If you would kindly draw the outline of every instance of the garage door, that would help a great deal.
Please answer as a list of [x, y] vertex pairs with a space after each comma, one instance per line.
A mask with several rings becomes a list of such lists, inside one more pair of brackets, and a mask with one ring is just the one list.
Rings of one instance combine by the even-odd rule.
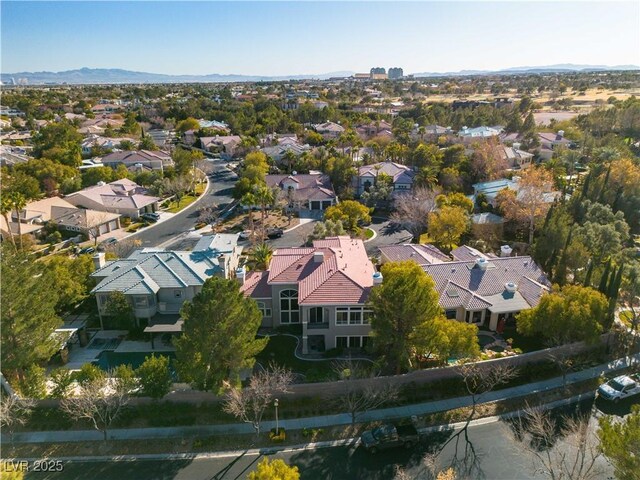
[[99, 230], [101, 235], [108, 232], [108, 229], [107, 224], [102, 224], [104, 225], [101, 225]]
[[109, 221], [109, 226], [110, 230], [114, 230], [117, 229], [117, 222], [118, 221], [114, 220], [110, 222]]
[[312, 201], [311, 204], [311, 209], [314, 210], [320, 210], [321, 208], [321, 202], [317, 201]]

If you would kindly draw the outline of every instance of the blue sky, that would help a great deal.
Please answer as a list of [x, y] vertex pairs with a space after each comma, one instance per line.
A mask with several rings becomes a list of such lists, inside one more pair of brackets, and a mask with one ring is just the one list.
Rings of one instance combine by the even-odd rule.
[[562, 63], [615, 65], [640, 63], [640, 2], [471, 2], [254, 2], [40, 2], [3, 0], [0, 5], [2, 72], [35, 71], [56, 71], [79, 68], [116, 68], [168, 74], [204, 74], [208, 73], [274, 75], [322, 73], [336, 71], [368, 71], [371, 66], [401, 66], [408, 73], [470, 69], [492, 69], [528, 65], [545, 65]]

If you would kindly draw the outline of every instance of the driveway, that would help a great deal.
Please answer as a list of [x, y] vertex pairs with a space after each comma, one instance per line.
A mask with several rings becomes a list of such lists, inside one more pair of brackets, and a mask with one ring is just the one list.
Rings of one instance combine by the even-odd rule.
[[393, 225], [388, 219], [380, 217], [373, 217], [371, 225], [368, 227], [376, 232], [376, 237], [365, 243], [365, 245], [368, 255], [377, 254], [379, 246], [396, 245], [394, 244], [410, 243], [412, 239], [411, 233], [403, 229]]

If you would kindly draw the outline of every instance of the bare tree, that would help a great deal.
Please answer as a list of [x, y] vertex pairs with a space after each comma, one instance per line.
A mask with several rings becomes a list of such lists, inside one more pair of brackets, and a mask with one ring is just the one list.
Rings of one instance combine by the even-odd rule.
[[450, 467], [445, 470], [439, 471], [437, 467], [437, 455], [427, 453], [422, 458], [420, 464], [408, 471], [402, 468], [398, 467], [393, 480], [455, 480], [459, 478], [455, 469]]
[[351, 358], [334, 362], [333, 370], [344, 383], [345, 391], [333, 399], [333, 403], [341, 410], [345, 410], [351, 415], [352, 425], [354, 425], [359, 415], [392, 402], [398, 398], [399, 390], [398, 386], [390, 382], [384, 382], [380, 379], [376, 379], [376, 373], [363, 367]]
[[558, 368], [562, 374], [563, 384], [563, 389], [566, 389], [566, 378], [568, 373], [572, 370], [575, 365], [575, 360], [574, 356], [570, 352], [563, 349], [560, 353], [550, 353], [549, 358]]
[[[536, 473], [540, 473], [552, 480], [592, 480], [604, 478], [604, 471], [597, 463], [602, 454], [596, 431], [590, 423], [589, 415], [564, 416], [557, 418], [539, 408], [527, 408], [524, 417], [520, 417], [515, 426], [515, 437], [519, 445], [534, 458]], [[555, 445], [561, 439], [563, 445]]]
[[260, 427], [265, 410], [273, 401], [275, 392], [286, 393], [293, 380], [293, 375], [290, 370], [272, 363], [268, 368], [253, 375], [245, 388], [235, 388], [226, 383], [227, 389], [223, 408], [225, 412], [229, 413], [244, 422], [252, 424], [257, 437], [260, 433]]
[[127, 239], [108, 245], [105, 249], [105, 253], [109, 253], [118, 258], [123, 258], [127, 256], [132, 250], [141, 246], [142, 244], [141, 240], [137, 239]]
[[29, 417], [35, 404], [34, 400], [25, 398], [21, 398], [17, 395], [5, 394], [0, 399], [0, 426], [8, 431], [11, 438], [13, 437], [14, 427], [26, 424]]
[[417, 188], [411, 192], [397, 196], [394, 201], [394, 207], [395, 211], [390, 216], [391, 221], [406, 229], [417, 239], [426, 231], [428, 224], [428, 214], [436, 210], [436, 203], [435, 198], [440, 192], [424, 188]]
[[501, 364], [497, 365], [483, 365], [474, 362], [461, 365], [459, 369], [459, 373], [462, 377], [466, 389], [472, 400], [472, 409], [467, 424], [472, 420], [476, 412], [477, 404], [483, 395], [491, 391], [499, 385], [507, 383], [517, 376], [518, 372], [514, 366]]
[[207, 206], [200, 209], [198, 213], [198, 223], [213, 224], [218, 219], [220, 214], [218, 208], [214, 205], [210, 206]]
[[87, 225], [87, 231], [90, 238], [94, 240], [94, 246], [97, 245], [97, 240], [101, 234], [101, 226], [105, 224], [111, 217], [111, 214], [107, 212], [103, 212], [92, 215], [92, 225]]
[[63, 399], [60, 404], [60, 409], [73, 420], [85, 419], [90, 421], [95, 429], [103, 433], [104, 440], [106, 443], [108, 430], [113, 423], [122, 413], [129, 402], [129, 397], [126, 389], [120, 379], [107, 375], [80, 385], [74, 396]]

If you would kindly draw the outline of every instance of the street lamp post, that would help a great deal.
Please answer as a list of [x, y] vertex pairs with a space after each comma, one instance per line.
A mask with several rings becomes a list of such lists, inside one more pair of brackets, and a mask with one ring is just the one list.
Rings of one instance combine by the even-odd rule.
[[279, 402], [277, 398], [274, 401], [275, 412], [276, 430], [277, 431], [275, 433], [277, 437], [279, 434], [278, 415], [278, 408]]

